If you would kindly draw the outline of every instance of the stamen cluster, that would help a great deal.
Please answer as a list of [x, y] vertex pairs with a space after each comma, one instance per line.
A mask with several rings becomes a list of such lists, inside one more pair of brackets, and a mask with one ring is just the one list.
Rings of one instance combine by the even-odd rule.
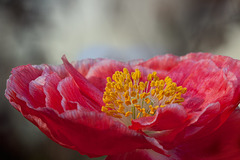
[[169, 104], [176, 103], [180, 104], [185, 100], [180, 96], [185, 93], [187, 89], [182, 87], [183, 86], [178, 86], [174, 83], [170, 77], [166, 77], [164, 80], [160, 80], [155, 71], [147, 76], [147, 81], [144, 82], [140, 81], [141, 73], [139, 69], [136, 70], [130, 74], [127, 68], [123, 68], [123, 72], [117, 71], [110, 77], [106, 78], [107, 82], [104, 94], [103, 95], [103, 101], [106, 105], [102, 107], [102, 112], [104, 112], [108, 115], [116, 118], [131, 117], [131, 119], [134, 119], [142, 117], [146, 117], [154, 115], [156, 111], [159, 107], [164, 107]]

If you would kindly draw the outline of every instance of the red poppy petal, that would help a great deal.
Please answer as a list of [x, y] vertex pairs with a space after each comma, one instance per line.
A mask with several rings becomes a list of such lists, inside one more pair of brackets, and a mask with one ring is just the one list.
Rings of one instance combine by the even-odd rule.
[[139, 119], [132, 120], [132, 124], [129, 128], [137, 130], [141, 129], [146, 130], [153, 130], [157, 131], [173, 129], [179, 127], [184, 124], [184, 123], [187, 119], [187, 114], [183, 106], [182, 106], [178, 104], [170, 104], [163, 108], [159, 108], [156, 113], [155, 116], [139, 118]]
[[137, 65], [157, 71], [169, 71], [178, 64], [179, 58], [179, 57], [169, 54], [165, 54], [167, 55], [160, 55], [150, 59], [146, 61], [139, 64]]
[[[63, 106], [64, 110], [75, 109], [81, 109], [76, 106], [75, 107], [77, 108], [71, 108], [73, 103], [77, 104], [79, 104], [78, 106], [82, 106], [83, 107], [87, 110], [92, 111], [97, 111], [99, 108], [100, 107], [96, 105], [94, 106], [88, 104], [89, 100], [84, 97], [81, 93], [80, 90], [75, 82], [72, 77], [66, 77], [66, 78], [60, 81], [57, 88], [59, 92], [62, 97], [62, 100], [61, 105]], [[71, 101], [72, 103], [70, 103]]]
[[20, 66], [13, 69], [11, 73], [12, 73], [7, 82], [7, 88], [5, 92], [6, 97], [7, 96], [11, 94], [13, 92], [18, 95], [18, 98], [25, 101], [32, 107], [38, 108], [36, 107], [41, 107], [33, 98], [29, 92], [29, 83], [34, 80], [40, 76], [41, 76], [42, 71], [31, 66], [32, 65], [27, 65], [25, 66]]
[[[218, 68], [215, 63], [210, 60], [201, 60], [197, 62], [190, 61], [186, 62], [176, 67], [170, 72], [169, 76], [182, 85], [188, 89], [187, 93], [183, 95], [185, 99], [185, 101], [183, 104], [187, 110], [191, 110], [196, 111], [202, 108], [204, 108], [210, 103], [218, 101], [222, 104], [226, 104], [232, 101], [234, 94], [234, 90], [231, 88], [235, 88], [234, 84], [237, 81], [233, 82], [228, 80], [228, 76], [223, 72], [223, 70]], [[216, 78], [218, 80], [216, 83]], [[225, 106], [220, 106], [223, 108]]]
[[39, 106], [44, 107], [45, 107], [45, 95], [43, 90], [43, 86], [45, 82], [46, 76], [41, 76], [37, 78], [36, 79], [31, 81], [29, 84], [29, 92], [32, 97], [36, 103], [38, 103]]
[[[188, 54], [185, 56], [181, 57], [181, 60], [189, 60], [200, 61], [201, 59], [208, 60], [209, 60], [215, 63], [215, 64], [225, 75], [227, 79], [227, 81], [231, 82], [233, 86], [234, 89], [235, 87], [235, 93], [232, 102], [235, 103], [239, 103], [238, 96], [236, 96], [240, 94], [240, 87], [236, 87], [239, 86], [240, 86], [240, 69], [239, 71], [240, 65], [240, 61], [238, 60], [233, 59], [230, 57], [218, 55], [213, 55], [209, 53], [190, 53], [192, 54]], [[221, 98], [224, 99], [226, 98]], [[211, 70], [210, 68], [209, 70]]]
[[184, 159], [211, 160], [216, 160], [227, 159], [236, 160], [240, 159], [240, 127], [239, 129], [240, 121], [240, 110], [236, 109], [230, 116], [226, 122], [217, 130], [213, 133], [205, 137], [199, 138], [201, 139], [196, 139], [193, 141], [189, 141], [184, 143], [175, 150], [179, 152], [178, 154], [180, 159]]
[[186, 61], [182, 62], [178, 65], [174, 66], [174, 68], [172, 68], [168, 74], [168, 76], [172, 78], [172, 79], [177, 85], [181, 85], [182, 86], [184, 82], [194, 69], [197, 65], [196, 62], [192, 61], [188, 60], [190, 61]]
[[130, 66], [135, 66], [140, 64], [145, 61], [142, 59], [137, 59], [135, 60], [131, 60], [127, 62]]
[[[226, 94], [226, 90], [228, 90], [228, 94], [232, 91], [228, 89], [233, 87], [232, 86], [232, 85], [228, 83], [226, 75], [211, 61], [209, 60], [203, 60], [196, 63], [196, 64], [192, 71], [189, 75], [187, 79], [184, 80], [183, 86], [187, 87], [188, 91], [187, 95], [188, 94], [192, 94], [195, 93], [195, 95], [199, 95], [204, 97], [205, 101], [209, 102], [213, 102]], [[230, 99], [231, 101], [232, 95], [233, 94], [229, 94], [229, 101]], [[216, 79], [218, 80], [216, 83]]]
[[69, 76], [69, 74], [64, 65], [56, 65], [58, 66], [52, 65], [47, 65], [46, 69], [45, 70], [46, 72], [53, 73], [57, 73], [58, 76], [62, 79]]
[[104, 89], [106, 85], [106, 78], [110, 76], [111, 78], [115, 71], [122, 71], [124, 67], [125, 68], [128, 68], [130, 73], [132, 71], [131, 67], [126, 63], [113, 60], [108, 59], [104, 59], [98, 63], [95, 64], [89, 71], [86, 77], [86, 78], [100, 90], [104, 90]]
[[[228, 118], [237, 106], [232, 105], [225, 108], [225, 109], [218, 114], [213, 116], [211, 120], [210, 118], [206, 124], [205, 122], [205, 125], [200, 126], [194, 125], [196, 124], [191, 125], [187, 128], [186, 129], [186, 133], [185, 138], [188, 139], [194, 139], [205, 136], [212, 133], [213, 132], [221, 126]], [[195, 131], [194, 135], [193, 137], [191, 133], [190, 135], [187, 131], [191, 131], [189, 130]], [[189, 137], [186, 136], [187, 134]]]
[[105, 59], [101, 59], [99, 58], [97, 59], [86, 59], [79, 61], [73, 62], [72, 64], [76, 70], [80, 73], [81, 73], [85, 78], [91, 68], [96, 64]]
[[213, 57], [211, 56], [216, 56], [209, 53], [197, 52], [199, 53], [190, 53], [184, 56], [180, 57], [181, 61], [188, 60], [193, 60], [198, 61], [202, 59], [209, 59]]
[[[103, 93], [92, 84], [76, 70], [68, 61], [64, 55], [62, 58], [64, 65], [66, 69], [73, 78], [76, 83], [83, 94], [87, 96], [94, 101], [100, 106], [101, 106], [105, 105], [104, 104], [102, 100], [102, 97]], [[100, 109], [100, 107], [99, 106], [99, 111]]]
[[58, 84], [61, 80], [61, 78], [56, 74], [58, 73], [52, 73], [47, 76], [45, 85], [44, 85], [43, 89], [46, 96], [46, 107], [52, 108], [56, 110], [60, 113], [62, 113], [64, 111], [62, 106], [61, 103], [62, 98], [60, 94], [57, 89]]
[[146, 149], [140, 149], [130, 152], [129, 152], [122, 154], [116, 155], [112, 155], [106, 156], [108, 157], [104, 160], [171, 160], [171, 159], [173, 160], [173, 157], [171, 158], [168, 157], [153, 151], [154, 150]]
[[[57, 115], [53, 110], [46, 108], [38, 108], [37, 110], [26, 107], [21, 104], [21, 111], [24, 116], [38, 127], [43, 132], [53, 140], [58, 143], [64, 146], [78, 151], [82, 154], [85, 154], [92, 157], [102, 156], [108, 154], [116, 154], [124, 152], [138, 148], [156, 148], [153, 143], [150, 143], [148, 139], [144, 136], [134, 131], [130, 130], [124, 125], [119, 122], [115, 122], [112, 118], [96, 112], [85, 112], [77, 110], [73, 111], [67, 111], [61, 114], [62, 115]], [[158, 152], [159, 151], [163, 152], [162, 148], [158, 148]]]
[[[79, 151], [85, 150], [89, 152], [91, 149], [93, 153], [98, 154], [107, 155], [111, 154], [124, 152], [138, 148], [152, 148], [161, 153], [164, 154], [164, 151], [161, 145], [153, 138], [146, 137], [134, 131], [128, 129], [126, 126], [119, 122], [113, 121], [112, 117], [106, 116], [103, 114], [98, 114], [95, 112], [84, 112], [74, 111], [72, 112], [67, 112], [61, 115], [61, 117], [65, 118], [76, 124], [78, 127], [73, 129], [71, 135], [76, 134], [77, 138], [72, 139], [73, 143], [76, 143]], [[68, 130], [64, 130], [69, 135], [70, 127]], [[87, 140], [86, 137], [90, 137]]]
[[215, 118], [220, 112], [220, 103], [218, 102], [214, 103], [209, 104], [205, 109], [204, 107], [204, 109], [200, 115], [197, 120], [194, 124], [194, 125], [199, 126], [206, 125], [209, 121], [210, 120]]

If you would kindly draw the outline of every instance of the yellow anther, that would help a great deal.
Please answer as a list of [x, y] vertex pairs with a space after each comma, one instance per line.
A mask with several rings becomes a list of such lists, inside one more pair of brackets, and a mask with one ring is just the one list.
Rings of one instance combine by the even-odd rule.
[[153, 80], [158, 81], [159, 79], [158, 75], [157, 77], [157, 72], [153, 72], [152, 74], [153, 78]]
[[157, 73], [157, 72], [154, 71], [152, 74], [153, 77], [156, 77]]
[[164, 81], [168, 84], [172, 82], [172, 79], [171, 78], [167, 76]]
[[177, 87], [177, 84], [173, 82], [171, 86], [173, 90], [174, 89]]
[[157, 87], [158, 87], [160, 83], [158, 79], [157, 82], [156, 80], [154, 86]]
[[132, 79], [135, 80], [137, 79], [137, 77], [135, 73], [133, 74], [132, 75]]
[[155, 86], [155, 81], [151, 81], [150, 86], [153, 87]]
[[141, 111], [143, 113], [145, 113], [145, 108], [142, 108]]
[[129, 111], [125, 113], [125, 117], [127, 117], [131, 114], [133, 113]]
[[118, 111], [116, 110], [108, 110], [108, 113], [113, 114], [114, 113], [118, 113]]
[[119, 105], [123, 104], [123, 101], [121, 100], [116, 100], [117, 104]]
[[108, 110], [108, 108], [104, 106], [102, 106], [101, 111], [103, 112], [107, 112]]
[[145, 83], [141, 82], [140, 81], [139, 86], [140, 90], [145, 90]]
[[181, 92], [183, 94], [185, 94], [187, 90], [187, 88], [183, 88]]
[[127, 106], [131, 105], [131, 104], [130, 100], [126, 100], [125, 103]]
[[159, 80], [159, 84], [163, 86], [165, 84], [164, 80]]
[[179, 103], [184, 102], [184, 98], [180, 98], [182, 99], [178, 99], [173, 102], [175, 103]]
[[138, 101], [137, 99], [132, 99], [132, 104], [136, 104]]
[[106, 79], [108, 83], [111, 83], [112, 81], [111, 77], [107, 77], [107, 79]]
[[154, 96], [156, 92], [156, 90], [154, 89], [151, 90], [151, 95]]
[[154, 114], [156, 110], [156, 108], [154, 107], [151, 106], [153, 105], [149, 105], [150, 110], [150, 114]]
[[137, 118], [139, 118], [141, 113], [138, 113]]
[[152, 79], [152, 74], [149, 74], [147, 78], [148, 81], [151, 81]]
[[155, 112], [151, 110], [149, 113], [152, 114], [156, 113]]
[[111, 82], [108, 82], [106, 85], [106, 87], [111, 88], [112, 88]]
[[138, 94], [134, 91], [131, 92], [131, 97], [134, 97]]
[[106, 93], [108, 94], [112, 97], [116, 98], [117, 97], [117, 93], [112, 92], [108, 92], [110, 93]]
[[155, 90], [155, 94], [159, 94], [159, 90], [160, 92], [159, 88], [156, 88]]
[[157, 97], [159, 101], [163, 99], [163, 95], [159, 94]]
[[135, 84], [133, 87], [134, 89], [138, 89], [138, 85]]
[[116, 83], [114, 82], [111, 83], [111, 88], [114, 88]]
[[125, 107], [122, 105], [118, 107], [120, 108], [117, 110], [118, 112], [124, 114], [125, 112], [124, 111]]
[[144, 93], [140, 94], [140, 98], [143, 99], [147, 97], [150, 93], [142, 92]]
[[122, 116], [120, 115], [110, 115], [116, 118], [122, 118]]
[[134, 107], [137, 107], [135, 108], [140, 109], [142, 107], [140, 105], [136, 104], [134, 104]]
[[146, 93], [144, 91], [141, 95], [140, 93], [140, 98], [142, 99], [146, 97]]
[[183, 88], [182, 86], [178, 86], [176, 90], [178, 91], [176, 92], [181, 92]]
[[129, 96], [129, 91], [127, 91], [122, 95], [127, 99]]
[[141, 77], [141, 73], [138, 69], [137, 75], [137, 79], [140, 79]]
[[150, 115], [146, 113], [145, 109], [144, 107], [141, 111], [143, 115], [143, 117], [146, 117]]
[[124, 89], [125, 91], [129, 89], [129, 87], [126, 83], [124, 86]]
[[135, 71], [132, 75], [132, 79], [135, 80], [137, 80], [141, 78], [141, 71], [140, 73], [139, 69], [135, 69]]
[[151, 101], [149, 98], [146, 98], [145, 101], [148, 105]]
[[129, 88], [133, 88], [133, 83], [131, 82], [128, 83]]
[[171, 102], [172, 101], [169, 100], [165, 101], [165, 104], [170, 104]]
[[110, 107], [110, 109], [114, 109], [114, 105], [112, 104], [106, 104], [105, 108], [106, 106], [109, 110]]
[[158, 106], [153, 107], [155, 108], [156, 111], [159, 107], [160, 106]]
[[127, 68], [123, 68], [123, 73], [125, 74], [129, 74], [129, 72]]

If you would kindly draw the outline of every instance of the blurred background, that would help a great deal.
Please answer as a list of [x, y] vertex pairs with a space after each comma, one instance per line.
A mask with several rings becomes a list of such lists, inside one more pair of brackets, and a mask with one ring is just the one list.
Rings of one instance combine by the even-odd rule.
[[[67, 0], [0, 0], [0, 96], [1, 100], [0, 115], [0, 152], [1, 158], [6, 157], [4, 160], [16, 159], [21, 160], [85, 160], [90, 159], [86, 156], [82, 156], [78, 152], [67, 149], [51, 141], [34, 126], [26, 120], [9, 104], [4, 96], [4, 92], [6, 85], [6, 80], [10, 74], [11, 68], [19, 65], [48, 63], [53, 64], [61, 64], [61, 56], [65, 53], [70, 61], [86, 58], [106, 57], [124, 61], [136, 58], [148, 59], [156, 55], [161, 54], [170, 53], [178, 55], [183, 55], [189, 52], [197, 52], [199, 51], [225, 55], [240, 59], [240, 0], [203, 0], [199, 1], [185, 0], [147, 0]], [[94, 159], [104, 159], [104, 157]]]

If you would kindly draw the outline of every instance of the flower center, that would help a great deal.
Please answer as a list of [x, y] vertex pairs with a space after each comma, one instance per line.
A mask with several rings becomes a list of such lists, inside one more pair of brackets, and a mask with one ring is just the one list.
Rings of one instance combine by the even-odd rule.
[[108, 115], [116, 118], [120, 118], [129, 117], [132, 119], [143, 117], [153, 116], [158, 108], [164, 107], [169, 104], [176, 103], [181, 104], [185, 99], [180, 96], [185, 93], [187, 89], [182, 87], [183, 86], [178, 86], [174, 83], [170, 77], [166, 77], [164, 80], [160, 80], [155, 71], [147, 76], [147, 81], [143, 82], [140, 81], [141, 76], [141, 72], [137, 69], [130, 74], [128, 69], [124, 68], [123, 72], [117, 71], [110, 77], [106, 78], [107, 81], [104, 94], [103, 95], [103, 101], [106, 105], [102, 107], [101, 111], [106, 113]]

